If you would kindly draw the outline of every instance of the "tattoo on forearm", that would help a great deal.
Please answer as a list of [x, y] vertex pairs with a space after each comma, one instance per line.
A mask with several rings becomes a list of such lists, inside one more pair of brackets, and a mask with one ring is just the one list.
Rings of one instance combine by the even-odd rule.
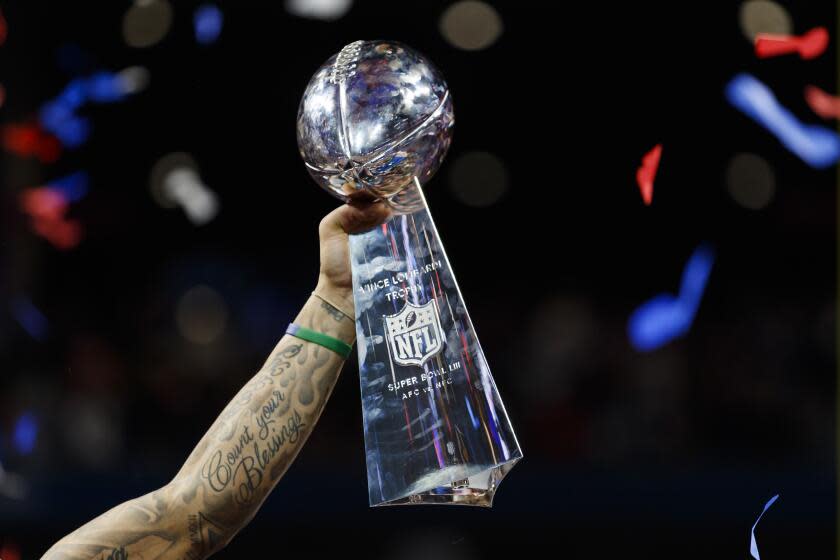
[[95, 520], [78, 529], [60, 541], [45, 554], [43, 559], [56, 560], [74, 559], [119, 560], [138, 557], [152, 559], [172, 558], [176, 554], [179, 540], [179, 530], [171, 515], [175, 500], [162, 489], [122, 504], [107, 512]]
[[321, 302], [321, 306], [336, 322], [340, 322], [346, 318], [350, 319], [348, 316], [336, 308], [332, 305], [322, 300]]
[[251, 503], [266, 477], [265, 472], [273, 460], [282, 450], [287, 443], [295, 443], [299, 440], [306, 425], [298, 411], [294, 409], [282, 425], [277, 426], [273, 411], [278, 407], [282, 394], [276, 390], [274, 395], [263, 408], [261, 414], [254, 419], [260, 429], [256, 435], [251, 433], [247, 425], [242, 428], [239, 439], [234, 445], [225, 452], [221, 449], [216, 450], [202, 468], [201, 475], [208, 483], [210, 489], [220, 494], [233, 484], [235, 492], [234, 501], [241, 506]]
[[[232, 415], [239, 417], [238, 413], [247, 407], [251, 421], [236, 427], [234, 433], [223, 433], [217, 441], [222, 444], [210, 452], [200, 470], [200, 474], [212, 493], [232, 495], [232, 502], [242, 508], [262, 497], [266, 479], [274, 482], [289, 464], [286, 460], [273, 464], [287, 446], [297, 443], [305, 432], [308, 422], [299, 409], [292, 407], [289, 395], [296, 392], [298, 402], [306, 408], [316, 400], [313, 376], [329, 362], [330, 354], [316, 349], [312, 353], [305, 352], [303, 344], [293, 343], [277, 350], [263, 369], [264, 374], [250, 382], [223, 416]], [[256, 395], [262, 395], [262, 402], [255, 400]], [[324, 390], [319, 382], [318, 390]], [[273, 378], [279, 380], [275, 386]]]
[[104, 560], [127, 560], [128, 556], [125, 550], [125, 547], [120, 547], [111, 551], [108, 555], [104, 557]]
[[188, 527], [190, 543], [190, 547], [185, 556], [186, 560], [196, 560], [207, 557], [208, 553], [214, 551], [223, 543], [226, 530], [219, 524], [215, 522], [202, 512], [198, 512], [198, 514], [188, 516]]
[[329, 351], [322, 351], [322, 349], [317, 349], [314, 357], [316, 362], [312, 366], [301, 373], [298, 388], [298, 400], [301, 405], [308, 406], [315, 400], [315, 391], [312, 383], [312, 379], [316, 372], [329, 361], [330, 357]]
[[298, 355], [301, 351], [303, 347], [303, 344], [292, 344], [278, 351], [275, 356], [273, 356], [265, 368], [268, 372], [270, 376], [275, 377], [280, 375], [286, 371], [293, 365], [288, 361]]

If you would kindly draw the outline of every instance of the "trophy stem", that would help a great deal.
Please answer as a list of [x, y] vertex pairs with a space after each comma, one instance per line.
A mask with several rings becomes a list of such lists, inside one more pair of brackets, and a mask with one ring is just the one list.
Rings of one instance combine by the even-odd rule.
[[388, 203], [402, 211], [374, 230], [350, 236], [350, 242], [370, 504], [377, 505], [436, 503], [490, 506], [499, 482], [523, 455], [494, 382], [418, 180], [415, 176], [412, 184]]

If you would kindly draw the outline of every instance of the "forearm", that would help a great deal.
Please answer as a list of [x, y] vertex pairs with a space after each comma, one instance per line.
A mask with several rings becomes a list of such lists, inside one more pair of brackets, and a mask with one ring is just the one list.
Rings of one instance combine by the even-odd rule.
[[[294, 459], [314, 427], [335, 384], [344, 360], [330, 349], [290, 336], [284, 336], [261, 369], [231, 401], [198, 444], [174, 479], [160, 490], [121, 504], [70, 534], [54, 545], [43, 557], [51, 560], [72, 558], [110, 560], [129, 558], [202, 560], [223, 547], [256, 513], [261, 504]], [[294, 321], [299, 325], [352, 344], [356, 322], [340, 310], [353, 314], [351, 270], [348, 249], [348, 235], [368, 230], [384, 222], [392, 213], [383, 202], [357, 202], [340, 206], [328, 214], [319, 225], [321, 267], [317, 291], [338, 308], [316, 297], [310, 297]]]
[[[292, 462], [314, 427], [335, 384], [345, 360], [327, 348], [287, 335], [282, 338], [258, 373], [240, 390], [200, 441], [172, 482], [157, 491], [119, 505], [61, 540], [46, 553], [45, 559], [185, 558], [192, 560], [204, 558], [223, 547], [253, 517], [268, 494]], [[355, 321], [339, 310], [311, 295], [294, 321], [298, 324], [351, 344], [355, 337]], [[353, 300], [347, 291], [330, 291], [319, 284], [318, 292], [323, 292], [335, 303], [351, 312]]]
[[[232, 400], [200, 442], [172, 483], [180, 489], [184, 501], [214, 520], [219, 526], [224, 528], [227, 541], [252, 518], [268, 494], [295, 458], [314, 427], [338, 378], [344, 359], [331, 350], [286, 334], [280, 341], [261, 369]], [[355, 321], [333, 306], [314, 296], [310, 297], [294, 321], [298, 324], [351, 344], [355, 337]], [[345, 294], [330, 293], [329, 299], [347, 310]]]

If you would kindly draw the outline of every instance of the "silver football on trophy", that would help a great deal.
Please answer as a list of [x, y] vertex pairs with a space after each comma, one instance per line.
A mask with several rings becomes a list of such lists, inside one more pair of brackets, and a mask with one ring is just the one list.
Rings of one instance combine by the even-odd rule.
[[300, 104], [297, 121], [297, 138], [300, 151], [310, 174], [318, 184], [343, 200], [366, 197], [381, 198], [399, 210], [411, 210], [415, 203], [418, 189], [406, 188], [416, 182], [425, 183], [437, 170], [450, 144], [454, 120], [451, 97], [441, 73], [422, 55], [400, 43], [385, 41], [357, 41], [346, 46], [323, 65], [310, 80]]

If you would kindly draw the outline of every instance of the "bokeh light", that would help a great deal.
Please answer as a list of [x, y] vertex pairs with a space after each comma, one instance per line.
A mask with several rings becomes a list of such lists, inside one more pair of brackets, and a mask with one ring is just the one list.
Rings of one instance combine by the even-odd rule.
[[172, 171], [167, 178], [165, 185], [166, 193], [174, 200], [180, 204], [190, 221], [197, 225], [202, 225], [212, 220], [218, 212], [218, 202], [215, 194], [204, 185], [195, 171], [188, 168], [179, 168]]
[[224, 17], [220, 9], [215, 4], [203, 4], [197, 8], [194, 13], [193, 22], [195, 36], [197, 42], [204, 45], [208, 45], [214, 43], [220, 35], [222, 30]]
[[56, 248], [65, 250], [70, 249], [78, 245], [82, 237], [82, 224], [77, 220], [65, 218], [69, 203], [68, 198], [63, 189], [67, 189], [71, 196], [83, 197], [87, 190], [86, 176], [76, 174], [59, 180], [57, 187], [42, 187], [26, 189], [19, 194], [19, 202], [21, 210], [31, 218], [30, 224], [34, 232], [50, 242]]
[[43, 163], [53, 163], [60, 157], [62, 146], [56, 137], [43, 131], [40, 127], [34, 124], [8, 124], [3, 126], [0, 140], [4, 149], [21, 157], [36, 157]]
[[219, 210], [219, 204], [217, 195], [201, 181], [197, 164], [193, 157], [183, 152], [175, 152], [164, 156], [155, 164], [152, 170], [150, 180], [150, 188], [153, 198], [162, 206], [168, 208], [180, 206], [193, 224], [198, 225], [206, 224], [216, 216]]
[[166, 179], [173, 170], [184, 167], [192, 169], [198, 169], [197, 163], [192, 156], [184, 152], [175, 152], [164, 155], [153, 166], [150, 174], [149, 187], [152, 196], [156, 203], [165, 208], [173, 208], [178, 206], [178, 202], [170, 197], [167, 193], [165, 186]]
[[342, 17], [349, 11], [352, 6], [352, 0], [286, 0], [285, 5], [286, 10], [293, 15], [304, 18], [311, 19], [316, 19], [326, 21], [333, 21]]
[[21, 560], [22, 556], [21, 557], [20, 547], [16, 543], [9, 540], [4, 539], [0, 547], [0, 559], [5, 560]]
[[793, 30], [792, 20], [786, 9], [776, 2], [765, 0], [749, 0], [742, 3], [739, 12], [739, 21], [741, 29], [746, 38], [752, 43], [758, 33], [763, 33], [786, 35], [791, 34]]
[[7, 38], [8, 29], [7, 22], [1, 9], [0, 12], [0, 45], [4, 44]]
[[39, 122], [43, 128], [53, 134], [67, 147], [78, 148], [87, 141], [92, 127], [89, 118], [77, 114], [87, 103], [111, 103], [123, 100], [127, 96], [140, 90], [149, 82], [146, 70], [135, 67], [121, 73], [102, 71], [96, 72], [88, 76], [71, 80], [64, 88], [59, 95], [43, 104], [39, 112]]
[[11, 299], [10, 304], [10, 310], [12, 315], [18, 323], [33, 339], [42, 340], [46, 337], [49, 329], [49, 323], [43, 313], [27, 298], [23, 296], [18, 296]]
[[466, 205], [476, 207], [487, 207], [499, 201], [508, 189], [508, 173], [503, 163], [498, 157], [486, 152], [475, 151], [463, 154], [454, 162], [449, 175], [450, 186], [455, 197]]
[[495, 9], [487, 3], [473, 0], [464, 0], [451, 5], [445, 10], [440, 19], [439, 26], [440, 31], [444, 38], [453, 46], [460, 49], [472, 51], [486, 49], [497, 41], [503, 30], [503, 25], [501, 17]]
[[117, 77], [123, 94], [133, 94], [144, 90], [148, 87], [150, 80], [150, 73], [145, 67], [139, 66], [131, 66], [117, 73]]
[[69, 396], [63, 402], [59, 424], [66, 449], [75, 461], [86, 468], [95, 469], [106, 469], [113, 466], [122, 454], [124, 447], [124, 427], [119, 403], [86, 393]]
[[199, 285], [190, 289], [181, 297], [176, 306], [175, 319], [180, 334], [187, 340], [196, 344], [205, 345], [215, 342], [226, 328], [228, 313], [227, 305], [221, 295], [211, 287], [204, 285]]
[[81, 171], [52, 180], [48, 183], [50, 187], [60, 192], [63, 197], [69, 202], [76, 202], [82, 199], [87, 194], [89, 186], [89, 178], [87, 172]]
[[752, 210], [759, 210], [766, 207], [774, 198], [776, 188], [774, 171], [768, 162], [760, 156], [752, 153], [738, 153], [729, 161], [726, 172], [726, 184], [730, 195], [739, 205]]
[[28, 455], [35, 449], [39, 428], [36, 416], [30, 412], [24, 412], [17, 420], [14, 425], [12, 441], [17, 452], [23, 455]]
[[163, 39], [171, 28], [173, 17], [173, 9], [167, 0], [136, 0], [134, 4], [128, 9], [124, 16], [122, 29], [124, 39], [127, 45], [136, 48], [145, 48], [155, 45]]
[[[26, 499], [29, 493], [29, 486], [25, 478], [19, 474], [5, 470], [2, 464], [0, 464], [0, 495], [12, 500], [22, 500]], [[6, 560], [7, 556], [3, 552], [0, 544], [0, 559]]]

